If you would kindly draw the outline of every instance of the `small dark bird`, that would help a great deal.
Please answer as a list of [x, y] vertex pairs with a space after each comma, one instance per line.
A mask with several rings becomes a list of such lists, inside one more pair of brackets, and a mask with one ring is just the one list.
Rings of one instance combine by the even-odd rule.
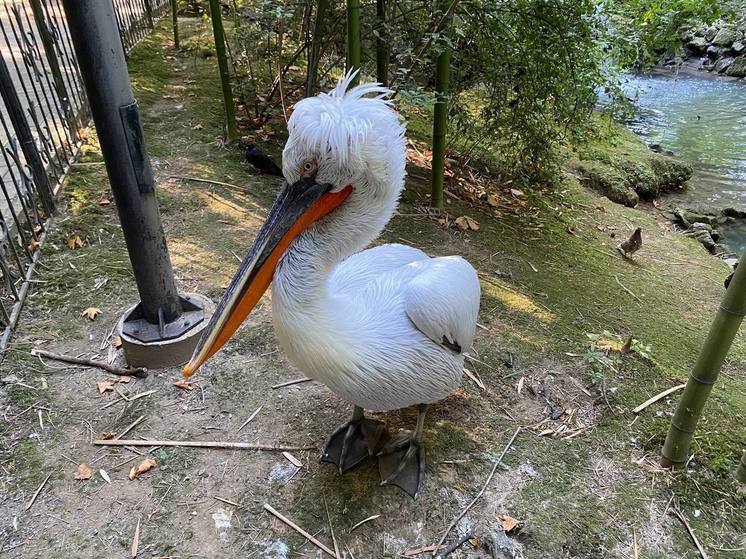
[[245, 154], [245, 158], [248, 163], [258, 171], [262, 173], [274, 176], [283, 177], [282, 169], [268, 156], [259, 149], [253, 144], [249, 144], [246, 149]]
[[724, 286], [726, 290], [727, 290], [732, 280], [736, 270], [738, 266], [738, 263], [735, 263], [733, 267], [733, 271], [725, 278], [724, 282]]
[[629, 257], [640, 249], [642, 245], [642, 230], [638, 226], [635, 230], [629, 239], [620, 244], [617, 248], [625, 257]]

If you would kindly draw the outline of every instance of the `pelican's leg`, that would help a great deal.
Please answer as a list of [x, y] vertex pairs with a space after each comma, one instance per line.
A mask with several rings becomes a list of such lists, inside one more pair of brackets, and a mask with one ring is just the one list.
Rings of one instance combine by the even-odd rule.
[[383, 485], [396, 485], [415, 498], [419, 495], [425, 471], [425, 457], [422, 439], [425, 416], [429, 405], [421, 404], [418, 410], [418, 417], [415, 432], [402, 435], [392, 440], [379, 454], [379, 470]]
[[383, 422], [365, 417], [363, 408], [354, 406], [352, 419], [335, 430], [328, 440], [322, 453], [321, 460], [337, 465], [340, 474], [352, 468], [369, 456], [373, 456], [378, 448], [378, 444], [385, 430], [385, 426]]

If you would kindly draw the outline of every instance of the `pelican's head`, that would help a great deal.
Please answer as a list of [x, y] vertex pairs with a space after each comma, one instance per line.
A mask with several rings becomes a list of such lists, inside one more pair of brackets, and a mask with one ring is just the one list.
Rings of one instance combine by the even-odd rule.
[[327, 229], [326, 233], [341, 240], [350, 239], [367, 245], [380, 231], [393, 214], [404, 183], [405, 169], [404, 125], [385, 97], [391, 92], [375, 82], [350, 88], [355, 72], [346, 75], [332, 91], [298, 102], [288, 123], [289, 136], [283, 152], [283, 173], [288, 184], [279, 195], [247, 256], [243, 261], [199, 342], [190, 361], [184, 368], [184, 376], [190, 376], [229, 339], [253, 309], [271, 282], [279, 261], [296, 238], [308, 230]]

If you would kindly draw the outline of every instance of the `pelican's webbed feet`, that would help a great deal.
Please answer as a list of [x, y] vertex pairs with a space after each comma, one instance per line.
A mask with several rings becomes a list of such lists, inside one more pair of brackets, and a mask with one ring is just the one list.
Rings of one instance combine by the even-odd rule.
[[379, 471], [382, 481], [382, 485], [396, 485], [416, 499], [420, 492], [425, 472], [425, 455], [422, 443], [422, 435], [425, 415], [428, 405], [421, 405], [419, 409], [417, 427], [414, 433], [401, 435], [390, 442], [378, 453], [379, 463]]
[[335, 464], [339, 470], [340, 474], [356, 466], [366, 458], [375, 455], [385, 430], [385, 426], [383, 422], [365, 417], [362, 408], [355, 406], [352, 419], [335, 430], [328, 440], [322, 452], [321, 460]]

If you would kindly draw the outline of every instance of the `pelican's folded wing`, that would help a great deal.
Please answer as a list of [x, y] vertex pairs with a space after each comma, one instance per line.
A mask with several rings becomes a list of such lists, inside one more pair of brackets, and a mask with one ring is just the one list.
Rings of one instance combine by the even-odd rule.
[[435, 342], [445, 346], [459, 353], [466, 352], [471, 348], [475, 333], [480, 301], [480, 287], [476, 271], [463, 257], [451, 256], [413, 262], [407, 266], [417, 269], [406, 288], [404, 295], [405, 312], [418, 329]]

